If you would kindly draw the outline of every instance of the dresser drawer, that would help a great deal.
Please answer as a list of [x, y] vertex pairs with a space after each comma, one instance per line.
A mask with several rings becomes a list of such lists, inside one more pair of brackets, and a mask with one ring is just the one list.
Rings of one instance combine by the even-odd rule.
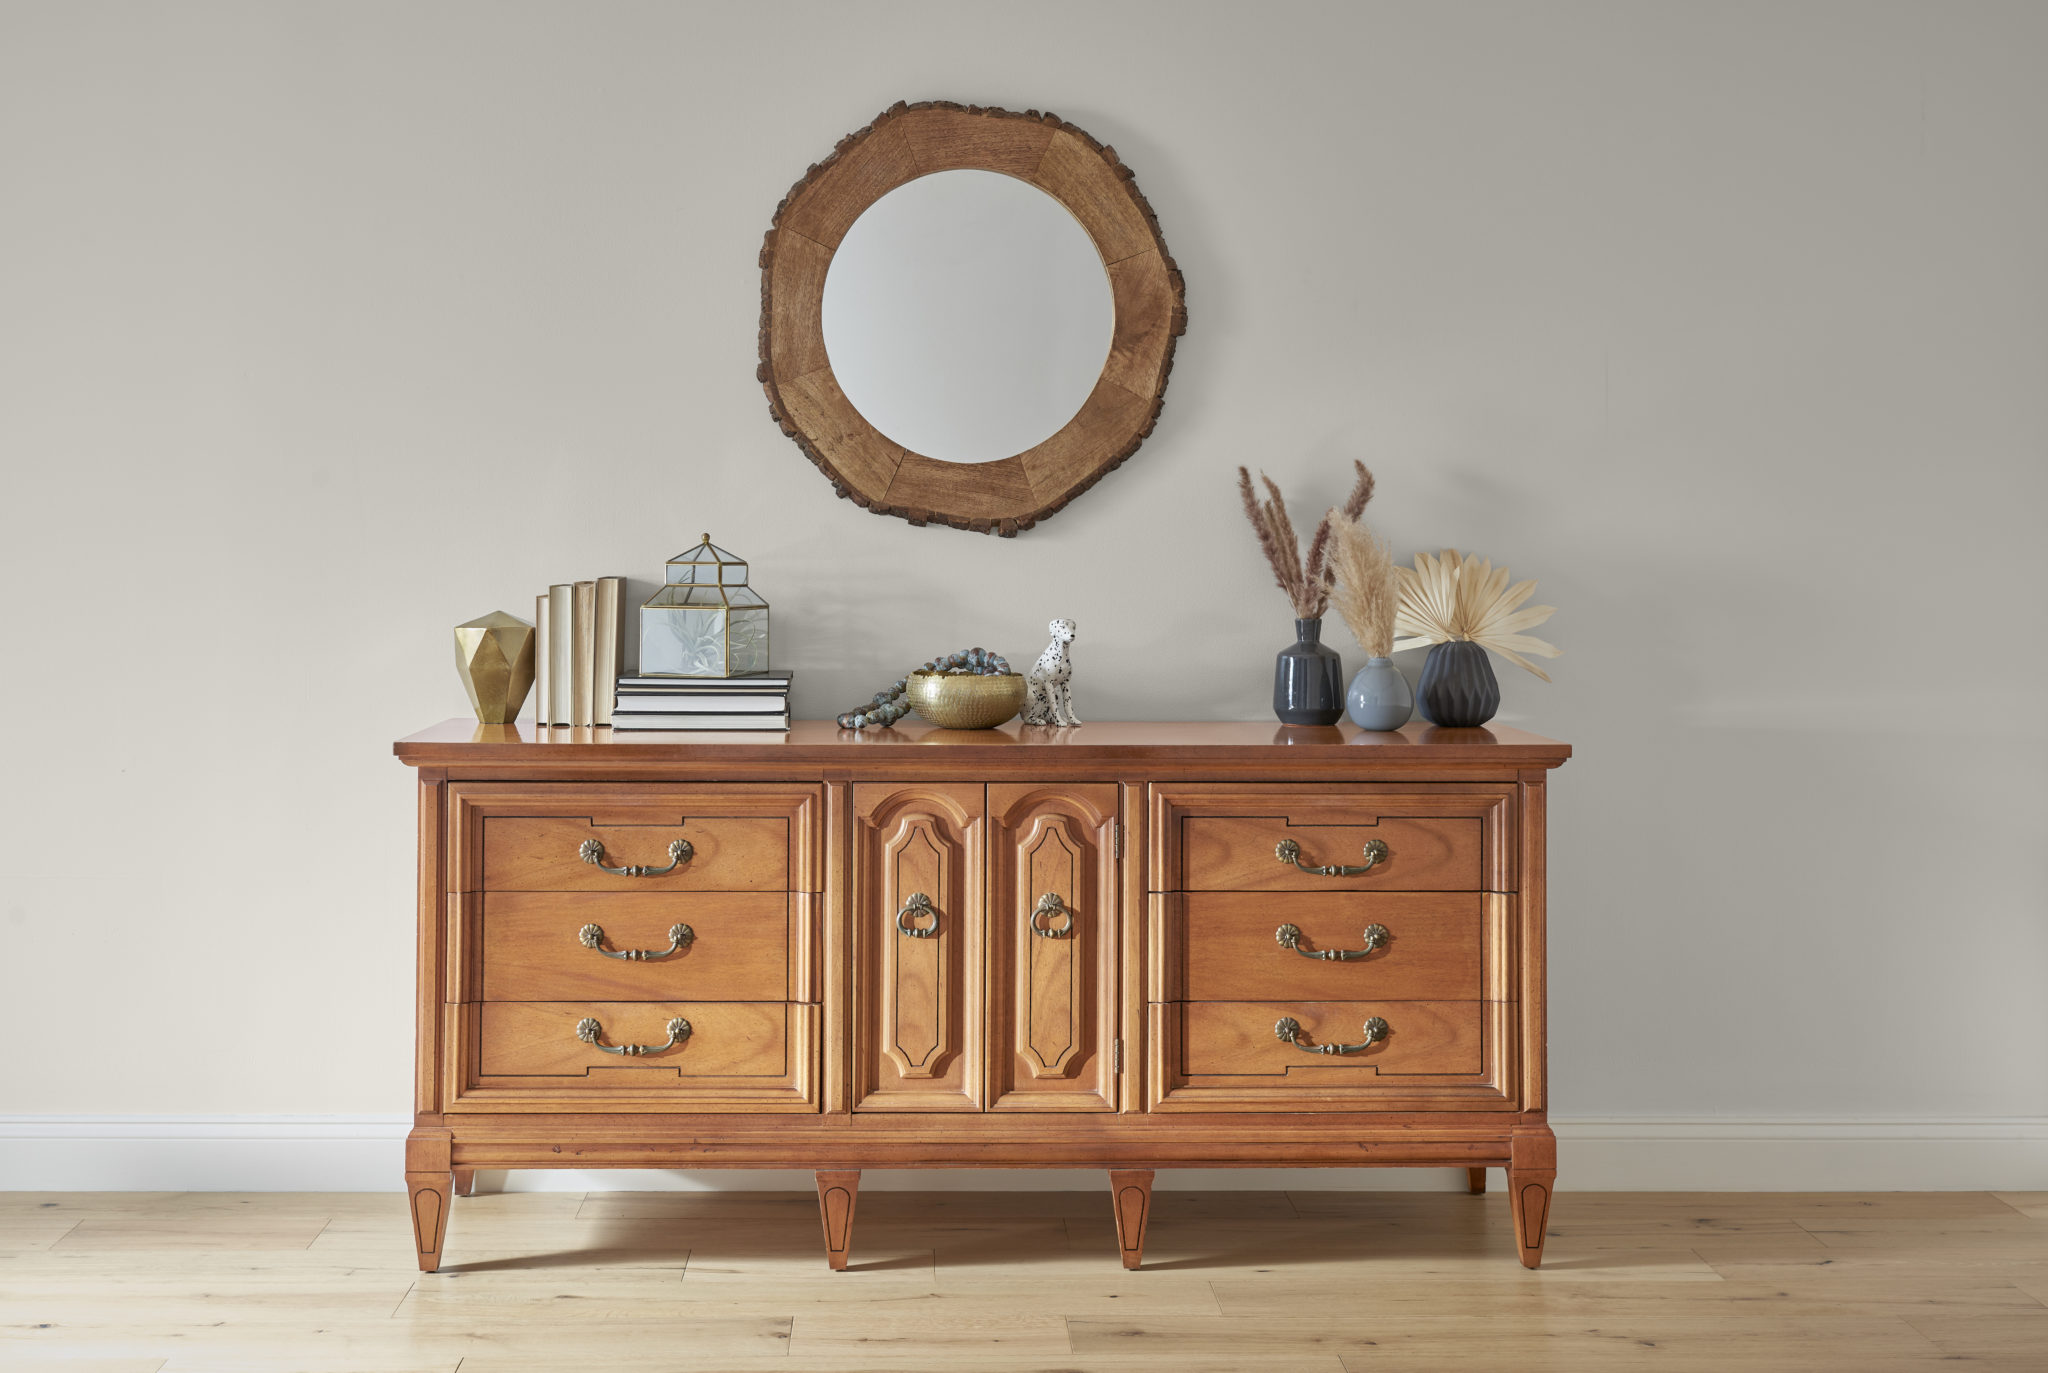
[[1148, 877], [1149, 890], [1304, 892], [1359, 891], [1514, 891], [1514, 788], [1495, 783], [1354, 784], [1180, 783], [1154, 785], [1150, 790], [1151, 844]]
[[814, 784], [726, 782], [545, 784], [465, 781], [448, 784], [446, 820], [450, 851], [446, 890], [455, 894], [489, 891], [583, 892], [822, 891], [822, 789]]
[[[1160, 911], [1154, 945], [1163, 966], [1152, 995], [1158, 1000], [1237, 1001], [1289, 998], [1314, 1001], [1397, 1000], [1439, 1001], [1497, 999], [1505, 994], [1506, 897], [1475, 893], [1215, 893], [1159, 894], [1152, 899]], [[1364, 956], [1340, 959], [1308, 956], [1337, 953]]]
[[[1322, 1002], [1278, 1000], [1274, 1001], [1190, 1003], [1184, 1009], [1183, 1065], [1190, 1077], [1268, 1075], [1285, 1080], [1366, 1076], [1476, 1074], [1482, 1069], [1482, 1004], [1469, 1002]], [[1347, 1054], [1312, 1053], [1300, 1046], [1354, 1045], [1366, 1042], [1365, 1024], [1376, 1017], [1387, 1022], [1386, 1034], [1363, 1051]], [[1296, 1022], [1298, 1043], [1283, 1042], [1275, 1028], [1284, 1018]]]
[[[1149, 1008], [1154, 1045], [1149, 1104], [1154, 1111], [1215, 1110], [1457, 1110], [1490, 1111], [1514, 1109], [1515, 1004], [1483, 1001], [1324, 1001], [1269, 999], [1256, 1001], [1155, 1004]], [[1324, 1045], [1347, 1047], [1351, 1052], [1324, 1054], [1313, 1050]], [[1384, 1022], [1383, 1033], [1367, 1028], [1376, 1019]], [[1277, 1032], [1288, 1021], [1291, 1041]]]
[[482, 896], [482, 996], [485, 1001], [670, 1000], [783, 1002], [811, 1000], [809, 897], [776, 893], [561, 893], [508, 891]]
[[488, 817], [482, 823], [482, 884], [485, 891], [568, 891], [602, 893], [650, 891], [782, 891], [789, 886], [790, 824], [781, 817], [691, 814], [668, 823], [608, 824], [581, 815]]
[[[1384, 817], [1360, 813], [1355, 823], [1303, 819], [1301, 811], [1239, 817], [1192, 817], [1184, 823], [1186, 890], [1288, 891], [1315, 892], [1338, 890], [1463, 891], [1482, 890], [1480, 820], [1462, 817]], [[1324, 873], [1308, 869], [1351, 866], [1360, 872]]]
[[[772, 1003], [642, 1002], [487, 1003], [480, 1007], [478, 1068], [485, 1080], [527, 1079], [551, 1087], [633, 1088], [657, 1091], [707, 1083], [744, 1082], [771, 1084], [787, 1078], [808, 1046], [797, 1042], [812, 1017], [791, 1015], [811, 1008]], [[678, 1018], [688, 1023], [687, 1036], [670, 1046], [668, 1025]], [[579, 1028], [587, 1020], [597, 1021], [594, 1043], [579, 1036]], [[642, 1046], [641, 1054], [614, 1054], [601, 1047]]]

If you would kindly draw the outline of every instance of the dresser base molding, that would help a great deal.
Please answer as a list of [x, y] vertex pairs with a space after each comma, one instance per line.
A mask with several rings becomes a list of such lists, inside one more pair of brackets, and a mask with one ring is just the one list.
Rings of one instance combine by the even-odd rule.
[[[1141, 1267], [1154, 1176], [1157, 1169], [1295, 1167], [1466, 1167], [1471, 1193], [1484, 1193], [1486, 1167], [1506, 1169], [1519, 1259], [1526, 1268], [1540, 1265], [1555, 1167], [1555, 1135], [1541, 1122], [1524, 1122], [1508, 1132], [1459, 1134], [1433, 1126], [1382, 1126], [1383, 1137], [1272, 1142], [1225, 1132], [1204, 1147], [1176, 1127], [1172, 1141], [1136, 1139], [1078, 1154], [1071, 1145], [1049, 1147], [1047, 1138], [990, 1140], [941, 1154], [922, 1131], [913, 1138], [853, 1140], [845, 1128], [816, 1132], [834, 1137], [794, 1141], [785, 1127], [769, 1132], [730, 1132], [731, 1117], [699, 1121], [736, 1138], [622, 1140], [620, 1129], [589, 1125], [576, 1132], [504, 1128], [479, 1138], [466, 1120], [455, 1128], [421, 1127], [408, 1139], [407, 1174], [421, 1271], [434, 1271], [440, 1262], [452, 1196], [467, 1196], [476, 1169], [691, 1168], [772, 1169], [809, 1166], [815, 1170], [828, 1267], [843, 1272], [848, 1264], [861, 1169], [847, 1165], [929, 1169], [1105, 1167], [1107, 1174], [1123, 1267]], [[428, 1170], [444, 1158], [448, 1171]]]
[[[897, 1120], [889, 1130], [860, 1130], [792, 1120], [769, 1128], [733, 1128], [731, 1117], [698, 1117], [682, 1123], [635, 1116], [614, 1124], [566, 1125], [562, 1118], [539, 1117], [511, 1126], [480, 1125], [468, 1117], [453, 1120], [453, 1165], [463, 1170], [549, 1168], [753, 1169], [850, 1167], [1047, 1169], [1115, 1166], [1158, 1169], [1320, 1167], [1508, 1167], [1518, 1138], [1554, 1138], [1545, 1124], [1521, 1118], [1458, 1130], [1430, 1121], [1360, 1122], [1346, 1115], [1341, 1136], [1323, 1124], [1319, 1136], [1299, 1127], [1251, 1131], [1272, 1118], [1237, 1116], [1216, 1121], [1211, 1133], [1155, 1128], [1064, 1133], [1054, 1121], [1029, 1134], [975, 1137], [962, 1130], [945, 1137]], [[1176, 1127], [1193, 1119], [1176, 1115]]]
[[650, 735], [450, 722], [398, 743], [398, 757], [418, 770], [419, 906], [415, 1124], [404, 1172], [421, 1268], [440, 1265], [450, 1211], [481, 1169], [807, 1169], [815, 1172], [828, 1266], [848, 1268], [862, 1169], [1104, 1169], [1122, 1264], [1141, 1266], [1157, 1169], [1464, 1167], [1476, 1194], [1493, 1166], [1505, 1170], [1520, 1262], [1540, 1262], [1557, 1154], [1545, 1114], [1544, 781], [1570, 748], [1514, 729], [1296, 730], [1237, 724], [1121, 724], [951, 733], [916, 724], [859, 734], [801, 721], [786, 736]]

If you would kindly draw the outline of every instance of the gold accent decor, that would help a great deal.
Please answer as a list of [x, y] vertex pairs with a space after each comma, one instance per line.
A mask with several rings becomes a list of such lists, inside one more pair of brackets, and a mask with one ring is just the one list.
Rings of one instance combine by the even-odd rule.
[[667, 561], [665, 584], [641, 608], [640, 672], [644, 675], [719, 678], [765, 673], [769, 667], [769, 605], [750, 583], [747, 561], [712, 543], [707, 531], [699, 545]]
[[1316, 951], [1301, 947], [1302, 934], [1298, 926], [1290, 923], [1280, 925], [1276, 930], [1276, 942], [1281, 948], [1291, 950], [1306, 958], [1321, 961], [1353, 961], [1362, 960], [1384, 945], [1391, 936], [1386, 926], [1376, 923], [1368, 924], [1363, 933], [1364, 948], [1359, 950], [1336, 950]]
[[1316, 866], [1301, 862], [1301, 848], [1296, 840], [1289, 838], [1279, 841], [1275, 851], [1277, 860], [1283, 864], [1291, 864], [1303, 871], [1326, 877], [1346, 877], [1366, 874], [1389, 857], [1390, 851], [1386, 843], [1379, 839], [1368, 840], [1361, 849], [1366, 861], [1363, 865], [1332, 865]]
[[666, 1023], [667, 1042], [659, 1044], [630, 1044], [615, 1046], [606, 1045], [598, 1042], [604, 1032], [600, 1023], [594, 1016], [580, 1019], [576, 1027], [576, 1035], [579, 1040], [603, 1052], [625, 1056], [640, 1056], [660, 1052], [677, 1045], [690, 1037], [693, 1028], [686, 1019], [679, 1017], [671, 1019]]
[[951, 729], [984, 729], [998, 726], [1015, 716], [1026, 700], [1027, 684], [1023, 676], [1014, 673], [991, 675], [914, 672], [908, 676], [907, 696], [917, 713], [939, 727]]
[[534, 626], [505, 612], [494, 612], [455, 627], [454, 640], [457, 669], [478, 721], [489, 724], [504, 724], [514, 722], [534, 681]]
[[646, 961], [662, 959], [679, 952], [694, 942], [694, 930], [687, 924], [679, 923], [671, 927], [668, 933], [671, 940], [670, 948], [657, 950], [634, 949], [624, 950], [603, 949], [604, 933], [601, 925], [590, 923], [582, 926], [578, 932], [578, 942], [584, 947], [607, 957], [629, 961]]
[[601, 841], [592, 838], [584, 840], [578, 848], [578, 857], [584, 862], [590, 864], [609, 874], [630, 877], [653, 877], [665, 875], [694, 857], [694, 846], [686, 838], [672, 841], [667, 850], [671, 862], [667, 865], [659, 868], [642, 865], [609, 866], [604, 863], [605, 849]]
[[[939, 917], [929, 896], [922, 892], [912, 892], [896, 918], [897, 928], [903, 935], [914, 938], [931, 938], [939, 933]], [[912, 925], [911, 920], [929, 916], [931, 920], [930, 926]]]
[[1275, 1025], [1276, 1036], [1281, 1042], [1291, 1044], [1306, 1052], [1322, 1055], [1347, 1055], [1365, 1052], [1373, 1043], [1384, 1040], [1390, 1032], [1388, 1022], [1377, 1016], [1367, 1020], [1362, 1028], [1363, 1042], [1356, 1044], [1330, 1044], [1314, 1045], [1302, 1042], [1299, 1022], [1291, 1017], [1283, 1017]]
[[[1047, 892], [1040, 897], [1029, 921], [1033, 934], [1040, 937], [1056, 939], [1070, 936], [1074, 927], [1074, 914], [1057, 893]], [[1065, 924], [1055, 927], [1052, 922], [1061, 917], [1065, 918]]]

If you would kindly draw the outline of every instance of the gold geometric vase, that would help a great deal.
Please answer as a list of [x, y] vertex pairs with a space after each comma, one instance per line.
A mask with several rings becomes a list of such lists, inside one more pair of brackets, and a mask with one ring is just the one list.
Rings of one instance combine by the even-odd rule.
[[457, 669], [479, 722], [501, 724], [514, 722], [534, 680], [534, 626], [505, 612], [494, 612], [456, 627], [454, 635]]

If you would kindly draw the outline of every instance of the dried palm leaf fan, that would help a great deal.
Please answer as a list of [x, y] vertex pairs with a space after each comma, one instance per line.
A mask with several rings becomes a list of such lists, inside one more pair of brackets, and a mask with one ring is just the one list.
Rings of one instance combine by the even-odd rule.
[[1523, 605], [1535, 592], [1533, 579], [1511, 586], [1508, 569], [1446, 549], [1440, 555], [1417, 554], [1413, 568], [1399, 568], [1400, 595], [1394, 651], [1430, 646], [1417, 694], [1420, 710], [1434, 724], [1456, 727], [1478, 726], [1491, 719], [1499, 704], [1499, 689], [1485, 651], [1490, 649], [1548, 682], [1550, 676], [1524, 655], [1556, 658], [1562, 651], [1547, 642], [1521, 632], [1548, 621], [1555, 607]]

